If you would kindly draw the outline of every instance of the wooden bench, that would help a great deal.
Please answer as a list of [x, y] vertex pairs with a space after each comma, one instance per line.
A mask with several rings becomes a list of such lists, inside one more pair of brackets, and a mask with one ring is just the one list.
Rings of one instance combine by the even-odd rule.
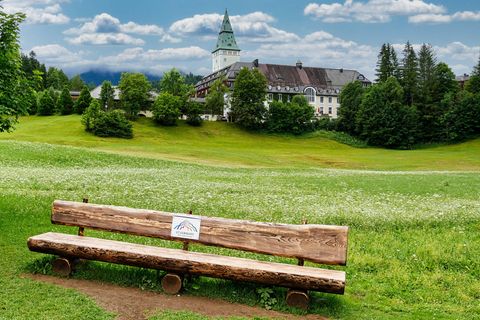
[[[51, 220], [54, 224], [80, 227], [77, 235], [48, 232], [28, 239], [29, 250], [60, 256], [53, 264], [54, 271], [68, 275], [72, 272], [76, 260], [81, 259], [94, 260], [162, 270], [169, 272], [162, 280], [162, 288], [168, 293], [175, 294], [181, 289], [184, 275], [198, 275], [279, 286], [290, 288], [287, 297], [287, 304], [305, 308], [308, 304], [308, 290], [339, 294], [343, 294], [345, 286], [345, 272], [304, 266], [304, 261], [333, 265], [346, 265], [348, 227], [307, 224], [295, 225], [267, 223], [170, 213], [150, 210], [56, 200], [53, 204]], [[298, 265], [260, 261], [242, 258], [188, 251], [188, 242], [240, 250], [251, 252], [298, 259]], [[184, 242], [183, 249], [171, 249], [83, 236], [85, 228]]]

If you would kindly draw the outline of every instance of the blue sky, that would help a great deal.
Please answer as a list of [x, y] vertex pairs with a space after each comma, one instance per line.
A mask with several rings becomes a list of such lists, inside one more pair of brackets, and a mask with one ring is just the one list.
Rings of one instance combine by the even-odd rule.
[[114, 0], [2, 0], [1, 4], [7, 12], [23, 11], [28, 15], [27, 21], [22, 25], [21, 43], [23, 51], [27, 52], [33, 49], [41, 61], [48, 65], [62, 67], [69, 75], [93, 69], [107, 69], [117, 71], [138, 71], [159, 74], [173, 67], [198, 74], [207, 74], [211, 68], [210, 50], [214, 47], [224, 10], [228, 8], [237, 40], [242, 50], [242, 61], [251, 61], [258, 58], [261, 62], [270, 63], [293, 64], [299, 59], [309, 66], [356, 69], [373, 79], [377, 54], [382, 43], [391, 42], [400, 52], [407, 39], [417, 47], [424, 43], [429, 43], [434, 47], [439, 61], [447, 62], [457, 74], [469, 73], [480, 55], [480, 1], [428, 0], [345, 0], [316, 1], [292, 0], [161, 0]]

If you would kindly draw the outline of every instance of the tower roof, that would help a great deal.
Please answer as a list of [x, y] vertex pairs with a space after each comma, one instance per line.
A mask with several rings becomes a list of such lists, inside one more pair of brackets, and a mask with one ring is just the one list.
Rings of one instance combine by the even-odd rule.
[[235, 39], [233, 31], [227, 10], [226, 9], [222, 24], [219, 34], [216, 46], [212, 52], [212, 53], [221, 50], [225, 50], [240, 51]]

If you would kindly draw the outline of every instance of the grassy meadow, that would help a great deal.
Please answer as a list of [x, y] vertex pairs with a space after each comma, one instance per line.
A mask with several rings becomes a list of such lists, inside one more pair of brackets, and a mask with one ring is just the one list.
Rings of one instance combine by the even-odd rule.
[[[180, 212], [192, 209], [195, 214], [287, 223], [300, 223], [305, 217], [310, 223], [350, 225], [348, 258], [347, 273], [346, 294], [341, 296], [313, 292], [310, 312], [334, 319], [480, 319], [480, 144], [480, 139], [456, 145], [405, 151], [350, 147], [331, 140], [321, 134], [302, 137], [259, 135], [243, 132], [225, 123], [207, 123], [203, 128], [189, 128], [182, 124], [174, 128], [157, 128], [144, 119], [134, 125], [134, 140], [104, 139], [91, 136], [82, 131], [78, 116], [62, 117], [23, 117], [16, 132], [0, 134], [0, 307], [0, 319], [112, 319], [116, 316], [98, 307], [93, 300], [75, 291], [31, 280], [26, 275], [34, 273], [50, 273], [49, 256], [28, 251], [26, 240], [29, 236], [49, 231], [76, 233], [74, 228], [51, 225], [50, 209], [53, 199], [78, 200], [88, 196], [90, 202]], [[89, 261], [73, 277], [138, 287], [144, 290], [161, 291], [156, 271]], [[201, 277], [188, 284], [185, 294], [219, 298], [251, 305], [262, 305], [255, 285]], [[179, 244], [150, 239], [86, 230], [87, 235], [179, 248]], [[291, 260], [209, 247], [193, 246], [193, 250], [296, 263]], [[158, 311], [151, 319], [207, 319], [186, 310], [183, 312]], [[272, 309], [302, 314], [300, 310], [288, 308], [283, 301], [286, 290], [275, 287], [271, 296], [279, 301]]]

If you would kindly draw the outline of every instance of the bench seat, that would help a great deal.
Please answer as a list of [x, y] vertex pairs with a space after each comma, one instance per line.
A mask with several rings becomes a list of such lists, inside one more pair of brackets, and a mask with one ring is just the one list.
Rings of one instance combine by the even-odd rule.
[[208, 276], [248, 282], [253, 281], [273, 285], [339, 294], [343, 294], [345, 286], [345, 272], [341, 271], [316, 268], [279, 263], [258, 261], [249, 259], [165, 248], [144, 245], [104, 239], [58, 233], [49, 232], [28, 238], [28, 248], [33, 251], [68, 257], [109, 262], [165, 270], [171, 272]]

